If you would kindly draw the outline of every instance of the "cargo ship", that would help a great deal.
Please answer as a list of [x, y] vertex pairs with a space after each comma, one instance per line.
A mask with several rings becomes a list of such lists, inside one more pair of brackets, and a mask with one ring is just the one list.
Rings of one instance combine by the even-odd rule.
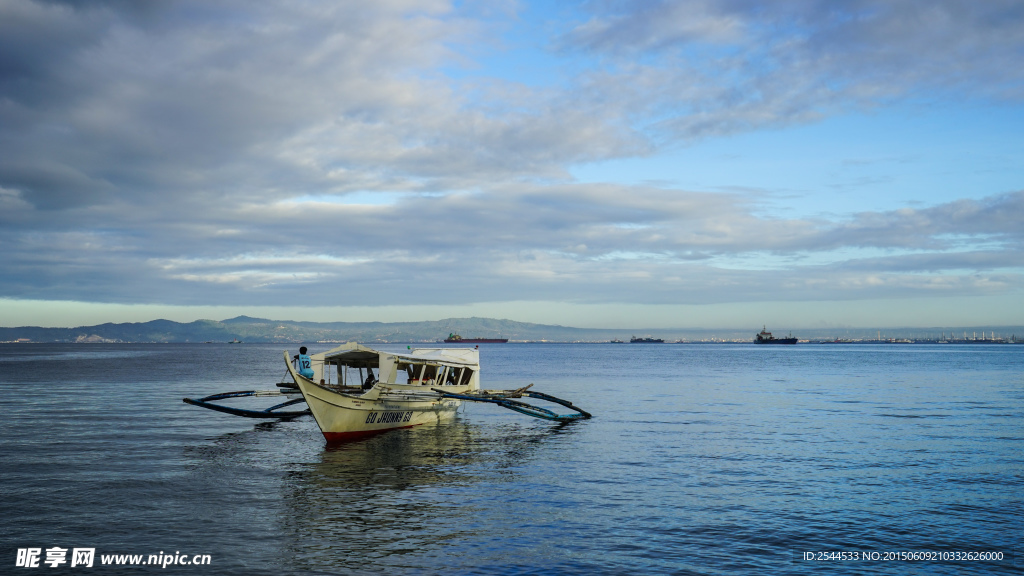
[[464, 338], [456, 333], [450, 333], [448, 337], [443, 341], [446, 343], [507, 343], [509, 339], [470, 338]]
[[761, 332], [757, 334], [754, 343], [759, 344], [788, 344], [792, 345], [797, 343], [797, 338], [791, 336], [784, 338], [775, 338], [771, 333], [766, 331], [766, 326], [764, 326]]
[[650, 337], [636, 338], [638, 337], [632, 336], [630, 342], [631, 343], [664, 343], [664, 339], [657, 339]]

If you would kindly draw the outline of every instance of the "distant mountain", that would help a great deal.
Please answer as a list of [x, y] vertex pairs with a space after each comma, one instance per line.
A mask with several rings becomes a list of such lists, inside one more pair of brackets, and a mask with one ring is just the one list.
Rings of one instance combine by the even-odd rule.
[[[666, 341], [751, 341], [762, 326], [754, 326], [747, 330], [725, 329], [590, 329], [538, 324], [486, 318], [451, 318], [434, 321], [385, 323], [381, 322], [295, 322], [241, 316], [221, 321], [205, 320], [183, 323], [160, 319], [141, 323], [112, 323], [72, 328], [19, 327], [11, 328], [0, 327], [0, 342], [26, 341], [37, 342], [228, 342], [232, 341], [298, 343], [359, 341], [365, 343], [401, 342], [437, 342], [456, 332], [465, 338], [506, 338], [513, 341], [588, 342], [607, 342], [616, 339], [628, 341], [631, 336], [660, 338]], [[944, 336], [971, 340], [1024, 338], [1024, 326], [979, 326], [969, 327], [878, 329], [842, 328], [812, 329], [792, 329], [792, 334], [802, 340], [883, 340], [891, 338], [936, 340]], [[771, 330], [778, 335], [788, 334], [788, 326]]]
[[376, 322], [302, 322], [273, 320], [241, 316], [221, 321], [203, 320], [188, 323], [160, 320], [141, 323], [110, 323], [72, 328], [54, 328], [32, 327], [0, 328], [0, 341], [65, 342], [226, 342], [234, 340], [246, 342], [280, 342], [284, 343], [357, 341], [364, 342], [437, 342], [456, 332], [468, 338], [506, 338], [512, 340], [543, 340], [576, 341], [605, 337], [604, 333], [621, 335], [623, 331], [591, 330], [481, 318], [455, 318], [436, 321], [388, 323]]
[[220, 322], [208, 320], [201, 320], [189, 323], [182, 323], [166, 320], [155, 320], [142, 323], [107, 323], [94, 326], [70, 328], [54, 328], [32, 327], [0, 328], [0, 341], [13, 341], [25, 339], [35, 342], [183, 342], [228, 341], [233, 338], [231, 330]]

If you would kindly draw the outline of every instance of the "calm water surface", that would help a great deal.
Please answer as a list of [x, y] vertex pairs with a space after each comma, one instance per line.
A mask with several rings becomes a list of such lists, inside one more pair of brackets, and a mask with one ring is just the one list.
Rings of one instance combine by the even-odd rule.
[[[327, 448], [313, 419], [261, 422], [203, 410], [180, 401], [221, 391], [271, 388], [284, 376], [280, 345], [0, 345], [0, 452], [2, 573], [363, 574], [1023, 574], [1024, 484], [1024, 346], [952, 345], [599, 345], [516, 344], [481, 346], [482, 381], [488, 389], [533, 384], [539, 390], [572, 400], [596, 416], [588, 421], [557, 425], [484, 404], [468, 406], [453, 425], [393, 432], [364, 441]], [[805, 551], [1003, 551], [1002, 562], [804, 561]], [[15, 569], [17, 548], [96, 547], [95, 567]], [[100, 554], [210, 554], [211, 566], [99, 566]]]

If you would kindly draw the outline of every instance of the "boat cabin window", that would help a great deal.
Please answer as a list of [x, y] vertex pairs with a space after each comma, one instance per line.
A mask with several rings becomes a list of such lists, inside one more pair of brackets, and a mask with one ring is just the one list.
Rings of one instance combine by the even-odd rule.
[[468, 385], [473, 373], [472, 369], [465, 367], [438, 367], [437, 378], [435, 381], [440, 385], [454, 386], [457, 385]]
[[459, 368], [452, 368], [445, 382], [446, 385], [456, 385], [461, 386], [468, 385], [472, 377], [473, 370], [464, 366]]
[[[325, 378], [325, 383], [329, 385], [335, 384], [345, 387], [366, 387], [366, 383], [376, 381], [378, 374], [377, 366], [371, 365], [364, 363], [353, 363], [349, 364], [340, 362], [334, 363], [327, 362], [324, 367], [323, 374]], [[372, 380], [369, 380], [371, 373], [373, 376]]]
[[464, 367], [454, 367], [430, 364], [399, 363], [395, 383], [400, 384], [429, 386], [450, 385], [467, 385], [472, 377], [472, 369]]
[[[441, 372], [443, 371], [445, 367], [426, 364], [410, 364], [398, 364], [398, 378], [396, 378], [396, 384], [420, 385], [435, 385]], [[404, 374], [404, 381], [400, 375]]]

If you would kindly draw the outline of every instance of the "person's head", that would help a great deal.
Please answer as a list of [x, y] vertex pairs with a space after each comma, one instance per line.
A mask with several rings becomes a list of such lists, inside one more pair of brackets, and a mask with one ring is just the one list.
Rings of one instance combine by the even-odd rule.
[[304, 346], [303, 346], [299, 348], [300, 354], [306, 354], [307, 352], [307, 348]]

